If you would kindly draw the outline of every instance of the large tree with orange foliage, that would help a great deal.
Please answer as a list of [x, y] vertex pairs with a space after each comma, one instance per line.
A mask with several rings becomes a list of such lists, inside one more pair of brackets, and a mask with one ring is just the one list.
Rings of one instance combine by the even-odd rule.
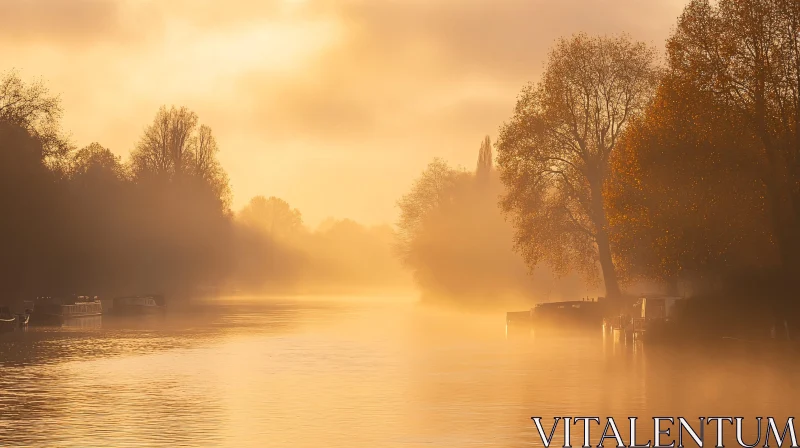
[[741, 118], [739, 125], [746, 126], [758, 142], [758, 158], [764, 169], [762, 177], [771, 226], [783, 266], [791, 271], [800, 268], [800, 231], [797, 224], [800, 211], [800, 92], [800, 2], [793, 0], [692, 0], [680, 18], [675, 33], [668, 42], [668, 61], [674, 77], [693, 90], [712, 97], [725, 108]]
[[757, 270], [775, 263], [777, 258], [763, 198], [767, 191], [762, 178], [763, 165], [758, 158], [759, 139], [742, 123], [743, 118], [709, 93], [702, 91], [668, 74], [659, 88], [656, 98], [645, 115], [631, 124], [611, 160], [611, 176], [606, 185], [606, 201], [616, 263], [626, 278], [662, 281], [674, 290], [679, 277], [692, 279], [695, 285], [713, 283], [735, 273]]
[[658, 82], [655, 51], [642, 43], [632, 41], [626, 37], [591, 37], [577, 35], [560, 41], [551, 52], [541, 81], [524, 89], [517, 103], [514, 115], [502, 128], [498, 144], [498, 166], [507, 189], [502, 201], [502, 208], [513, 220], [516, 229], [515, 244], [531, 268], [544, 260], [561, 274], [576, 268], [596, 279], [598, 263], [601, 268], [607, 296], [619, 296], [620, 290], [612, 255], [602, 188], [608, 176], [609, 161], [627, 124], [645, 109]]

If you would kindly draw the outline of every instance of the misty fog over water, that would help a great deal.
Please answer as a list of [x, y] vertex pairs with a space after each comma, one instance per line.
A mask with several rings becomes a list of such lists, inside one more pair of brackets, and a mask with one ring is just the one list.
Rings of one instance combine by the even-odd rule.
[[[597, 335], [539, 338], [525, 334], [506, 336], [503, 312], [465, 313], [419, 305], [411, 296], [338, 298], [320, 297], [220, 299], [194, 313], [133, 322], [106, 317], [77, 327], [37, 328], [0, 335], [0, 440], [3, 444], [44, 446], [363, 447], [521, 447], [541, 444], [530, 416], [542, 416], [549, 426], [553, 416], [639, 417], [733, 415], [748, 417], [793, 415], [798, 397], [794, 383], [796, 364], [787, 353], [739, 344], [712, 346], [702, 342], [679, 348], [619, 344]], [[644, 423], [641, 441], [651, 438], [651, 427]], [[573, 445], [580, 445], [581, 431], [575, 427]], [[708, 426], [705, 437], [710, 441], [715, 431]]]

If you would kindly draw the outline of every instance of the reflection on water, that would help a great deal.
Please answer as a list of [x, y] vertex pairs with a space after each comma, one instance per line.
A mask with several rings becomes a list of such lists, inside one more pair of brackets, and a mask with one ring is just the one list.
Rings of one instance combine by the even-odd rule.
[[455, 315], [416, 306], [410, 302], [265, 299], [227, 302], [186, 315], [169, 315], [152, 319], [109, 319], [107, 315], [98, 325], [32, 328], [0, 336], [0, 446], [23, 446], [382, 447], [509, 447], [541, 445], [530, 416], [649, 416], [772, 415], [779, 417], [793, 414], [798, 395], [793, 380], [794, 360], [783, 352], [736, 345], [708, 347], [706, 342], [682, 348], [653, 347], [604, 339], [602, 333], [559, 337], [506, 334], [503, 313], [484, 316]]
[[88, 317], [76, 318], [70, 318], [66, 319], [62, 322], [60, 326], [66, 328], [98, 328], [102, 326], [103, 316], [86, 316]]

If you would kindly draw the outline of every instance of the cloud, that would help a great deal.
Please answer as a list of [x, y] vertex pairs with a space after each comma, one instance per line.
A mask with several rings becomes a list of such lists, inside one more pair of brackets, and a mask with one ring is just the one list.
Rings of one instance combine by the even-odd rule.
[[638, 38], [660, 46], [681, 10], [682, 2], [677, 0], [648, 1], [632, 0], [503, 0], [499, 1], [477, 0], [392, 0], [380, 2], [361, 0], [351, 0], [341, 4], [340, 13], [359, 33], [357, 49], [366, 53], [375, 60], [403, 62], [402, 56], [409, 56], [409, 49], [425, 50], [433, 54], [440, 65], [462, 73], [483, 72], [501, 76], [516, 76], [540, 68], [544, 56], [556, 38], [580, 31], [595, 34], [627, 32]]
[[270, 126], [284, 138], [296, 138], [301, 140], [324, 139], [345, 139], [364, 138], [371, 134], [376, 125], [374, 116], [371, 110], [372, 105], [364, 104], [360, 98], [347, 96], [344, 91], [339, 89], [336, 82], [321, 85], [309, 86], [298, 84], [286, 86], [273, 96], [267, 107], [258, 107], [254, 118]]
[[5, 0], [0, 3], [0, 41], [9, 41], [19, 43], [30, 42], [50, 44], [57, 43], [61, 45], [90, 44], [94, 42], [121, 37], [127, 30], [123, 4], [114, 0]]
[[[281, 129], [299, 133], [304, 138], [348, 138], [392, 132], [404, 134], [412, 130], [414, 121], [419, 129], [450, 134], [481, 127], [492, 133], [511, 110], [516, 95], [525, 83], [535, 79], [541, 71], [549, 49], [557, 38], [582, 31], [592, 34], [628, 33], [655, 46], [661, 45], [681, 7], [676, 1], [602, 0], [509, 0], [499, 1], [477, 0], [390, 0], [386, 1], [344, 0], [319, 4], [306, 14], [335, 16], [345, 33], [341, 41], [330, 47], [303, 72], [279, 81], [269, 77], [247, 74], [241, 90], [265, 100], [252, 115], [266, 126], [280, 123]], [[431, 123], [443, 124], [438, 131]]]

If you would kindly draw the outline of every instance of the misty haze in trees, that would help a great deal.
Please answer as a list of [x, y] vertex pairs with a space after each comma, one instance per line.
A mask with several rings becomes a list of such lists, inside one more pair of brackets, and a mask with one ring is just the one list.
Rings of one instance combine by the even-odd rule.
[[405, 266], [411, 270], [415, 281], [428, 300], [461, 302], [480, 306], [501, 304], [506, 301], [540, 299], [572, 299], [586, 292], [584, 284], [573, 277], [557, 281], [546, 267], [539, 270], [532, 278], [522, 259], [512, 251], [513, 229], [504, 219], [497, 205], [500, 196], [504, 191], [497, 172], [493, 167], [492, 146], [487, 136], [480, 146], [476, 171], [472, 172], [453, 168], [440, 158], [431, 162], [412, 186], [410, 191], [399, 200], [400, 215], [397, 234], [397, 251]]
[[266, 198], [263, 196], [255, 196], [239, 213], [239, 220], [243, 223], [252, 227], [261, 229], [265, 231], [275, 239], [289, 238], [290, 239], [296, 237], [302, 230], [303, 223], [300, 211], [291, 207], [286, 201], [275, 197]]
[[0, 279], [4, 303], [37, 296], [74, 294], [107, 295], [163, 292], [175, 297], [194, 294], [198, 288], [223, 287], [253, 291], [350, 290], [383, 286], [400, 287], [407, 281], [391, 251], [391, 231], [387, 228], [366, 228], [348, 220], [329, 223], [324, 229], [312, 233], [303, 227], [299, 212], [278, 198], [256, 197], [238, 216], [230, 211], [231, 194], [227, 176], [217, 158], [219, 147], [210, 127], [200, 124], [196, 114], [184, 107], [161, 107], [136, 144], [127, 163], [97, 142], [76, 150], [60, 130], [61, 102], [40, 82], [27, 84], [14, 71], [0, 77], [0, 205], [5, 214], [0, 222]]
[[382, 290], [397, 290], [407, 288], [409, 279], [392, 251], [393, 231], [389, 226], [365, 226], [348, 219], [339, 220], [330, 218], [311, 231], [304, 225], [301, 212], [280, 198], [256, 196], [236, 215], [236, 283], [251, 290], [312, 293], [329, 292], [378, 292]]
[[658, 70], [655, 65], [655, 51], [626, 37], [590, 37], [580, 34], [568, 39], [562, 39], [551, 52], [541, 81], [524, 89], [517, 103], [514, 115], [502, 128], [498, 142], [498, 164], [506, 190], [502, 202], [503, 209], [513, 221], [515, 230], [514, 244], [530, 267], [545, 262], [561, 275], [575, 269], [584, 272], [589, 280], [594, 280], [600, 264], [607, 296], [620, 296], [620, 290], [612, 253], [603, 194], [604, 184], [609, 174], [609, 159], [630, 120], [642, 112], [658, 82]]

